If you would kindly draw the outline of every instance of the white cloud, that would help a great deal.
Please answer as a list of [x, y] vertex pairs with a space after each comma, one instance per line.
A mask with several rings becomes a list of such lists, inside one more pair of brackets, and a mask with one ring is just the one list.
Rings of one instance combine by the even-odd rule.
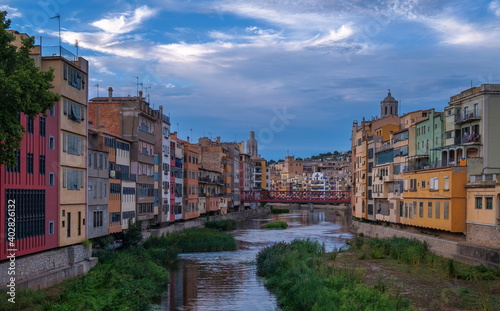
[[7, 14], [7, 18], [18, 18], [23, 16], [21, 12], [16, 8], [11, 7], [8, 5], [0, 5], [0, 11], [7, 11], [8, 15]]
[[490, 11], [491, 11], [498, 17], [500, 17], [500, 1], [492, 1], [489, 5], [488, 7]]
[[128, 33], [136, 29], [144, 20], [155, 15], [157, 11], [149, 8], [148, 6], [144, 5], [144, 6], [137, 8], [132, 12], [128, 12], [116, 14], [111, 15], [110, 17], [93, 22], [92, 25], [99, 28], [107, 33], [120, 34]]

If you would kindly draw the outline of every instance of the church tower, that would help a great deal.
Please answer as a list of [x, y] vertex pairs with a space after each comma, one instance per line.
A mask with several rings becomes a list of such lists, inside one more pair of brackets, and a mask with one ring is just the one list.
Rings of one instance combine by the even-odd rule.
[[254, 131], [250, 131], [250, 136], [247, 142], [247, 152], [251, 157], [255, 157], [258, 156], [258, 144], [256, 138], [255, 140], [255, 135]]
[[387, 116], [392, 115], [398, 116], [398, 101], [394, 99], [391, 95], [390, 89], [389, 88], [387, 97], [380, 103], [381, 109], [380, 117], [383, 118]]

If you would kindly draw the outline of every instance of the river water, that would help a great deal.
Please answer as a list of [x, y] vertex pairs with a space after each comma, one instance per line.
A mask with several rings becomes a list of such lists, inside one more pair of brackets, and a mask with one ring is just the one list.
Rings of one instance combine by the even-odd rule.
[[[166, 294], [158, 310], [208, 311], [212, 310], [243, 311], [268, 311], [280, 310], [277, 304], [276, 299], [264, 286], [263, 279], [257, 276], [255, 261], [257, 253], [263, 248], [278, 242], [289, 242], [295, 239], [309, 239], [319, 241], [325, 245], [326, 251], [336, 250], [344, 246], [346, 241], [353, 237], [349, 232], [350, 216], [339, 212], [319, 210], [294, 210], [287, 214], [269, 215], [265, 217], [253, 219], [238, 223], [237, 229], [231, 232], [238, 242], [238, 250], [234, 251], [210, 253], [197, 253], [181, 254], [178, 267], [175, 271], [170, 272], [170, 283]], [[285, 220], [289, 226], [287, 230], [266, 230], [260, 229], [261, 225], [273, 220]]]

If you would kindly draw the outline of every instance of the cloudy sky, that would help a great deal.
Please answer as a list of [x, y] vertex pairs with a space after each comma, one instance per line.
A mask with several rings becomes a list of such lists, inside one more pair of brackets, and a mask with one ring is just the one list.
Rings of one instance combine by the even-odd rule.
[[367, 0], [244, 0], [215, 0], [211, 1], [173, 0], [132, 1], [128, 0], [50, 0], [44, 1], [0, 0], [0, 9], [8, 11], [14, 29], [43, 38], [43, 45], [57, 45], [58, 21], [50, 18], [60, 13], [62, 45], [76, 54], [74, 43], [78, 40], [78, 54], [91, 62], [89, 98], [106, 95], [108, 86], [113, 86], [115, 96], [135, 95], [137, 91], [136, 76], [154, 108], [163, 105], [171, 117], [172, 131], [179, 131], [180, 137], [221, 136], [224, 141], [246, 141], [251, 130], [256, 132], [261, 155], [268, 159], [279, 159], [288, 154], [303, 158], [321, 152], [349, 150], [352, 121], [378, 116], [380, 102], [390, 89], [394, 97], [401, 101], [400, 112], [432, 108], [442, 111], [451, 96], [471, 87], [486, 83], [500, 83], [500, 1]]

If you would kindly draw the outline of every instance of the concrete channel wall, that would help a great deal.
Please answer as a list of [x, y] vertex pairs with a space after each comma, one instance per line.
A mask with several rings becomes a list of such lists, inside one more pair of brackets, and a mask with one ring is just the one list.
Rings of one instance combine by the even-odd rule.
[[471, 265], [478, 265], [482, 264], [487, 267], [494, 269], [500, 269], [500, 251], [493, 249], [469, 243], [431, 236], [396, 228], [353, 221], [352, 224], [352, 231], [358, 234], [362, 233], [365, 236], [373, 238], [377, 237], [382, 238], [401, 237], [411, 239], [416, 239], [423, 242], [425, 241], [428, 245], [430, 250], [437, 255], [447, 258], [450, 258], [463, 263]]

